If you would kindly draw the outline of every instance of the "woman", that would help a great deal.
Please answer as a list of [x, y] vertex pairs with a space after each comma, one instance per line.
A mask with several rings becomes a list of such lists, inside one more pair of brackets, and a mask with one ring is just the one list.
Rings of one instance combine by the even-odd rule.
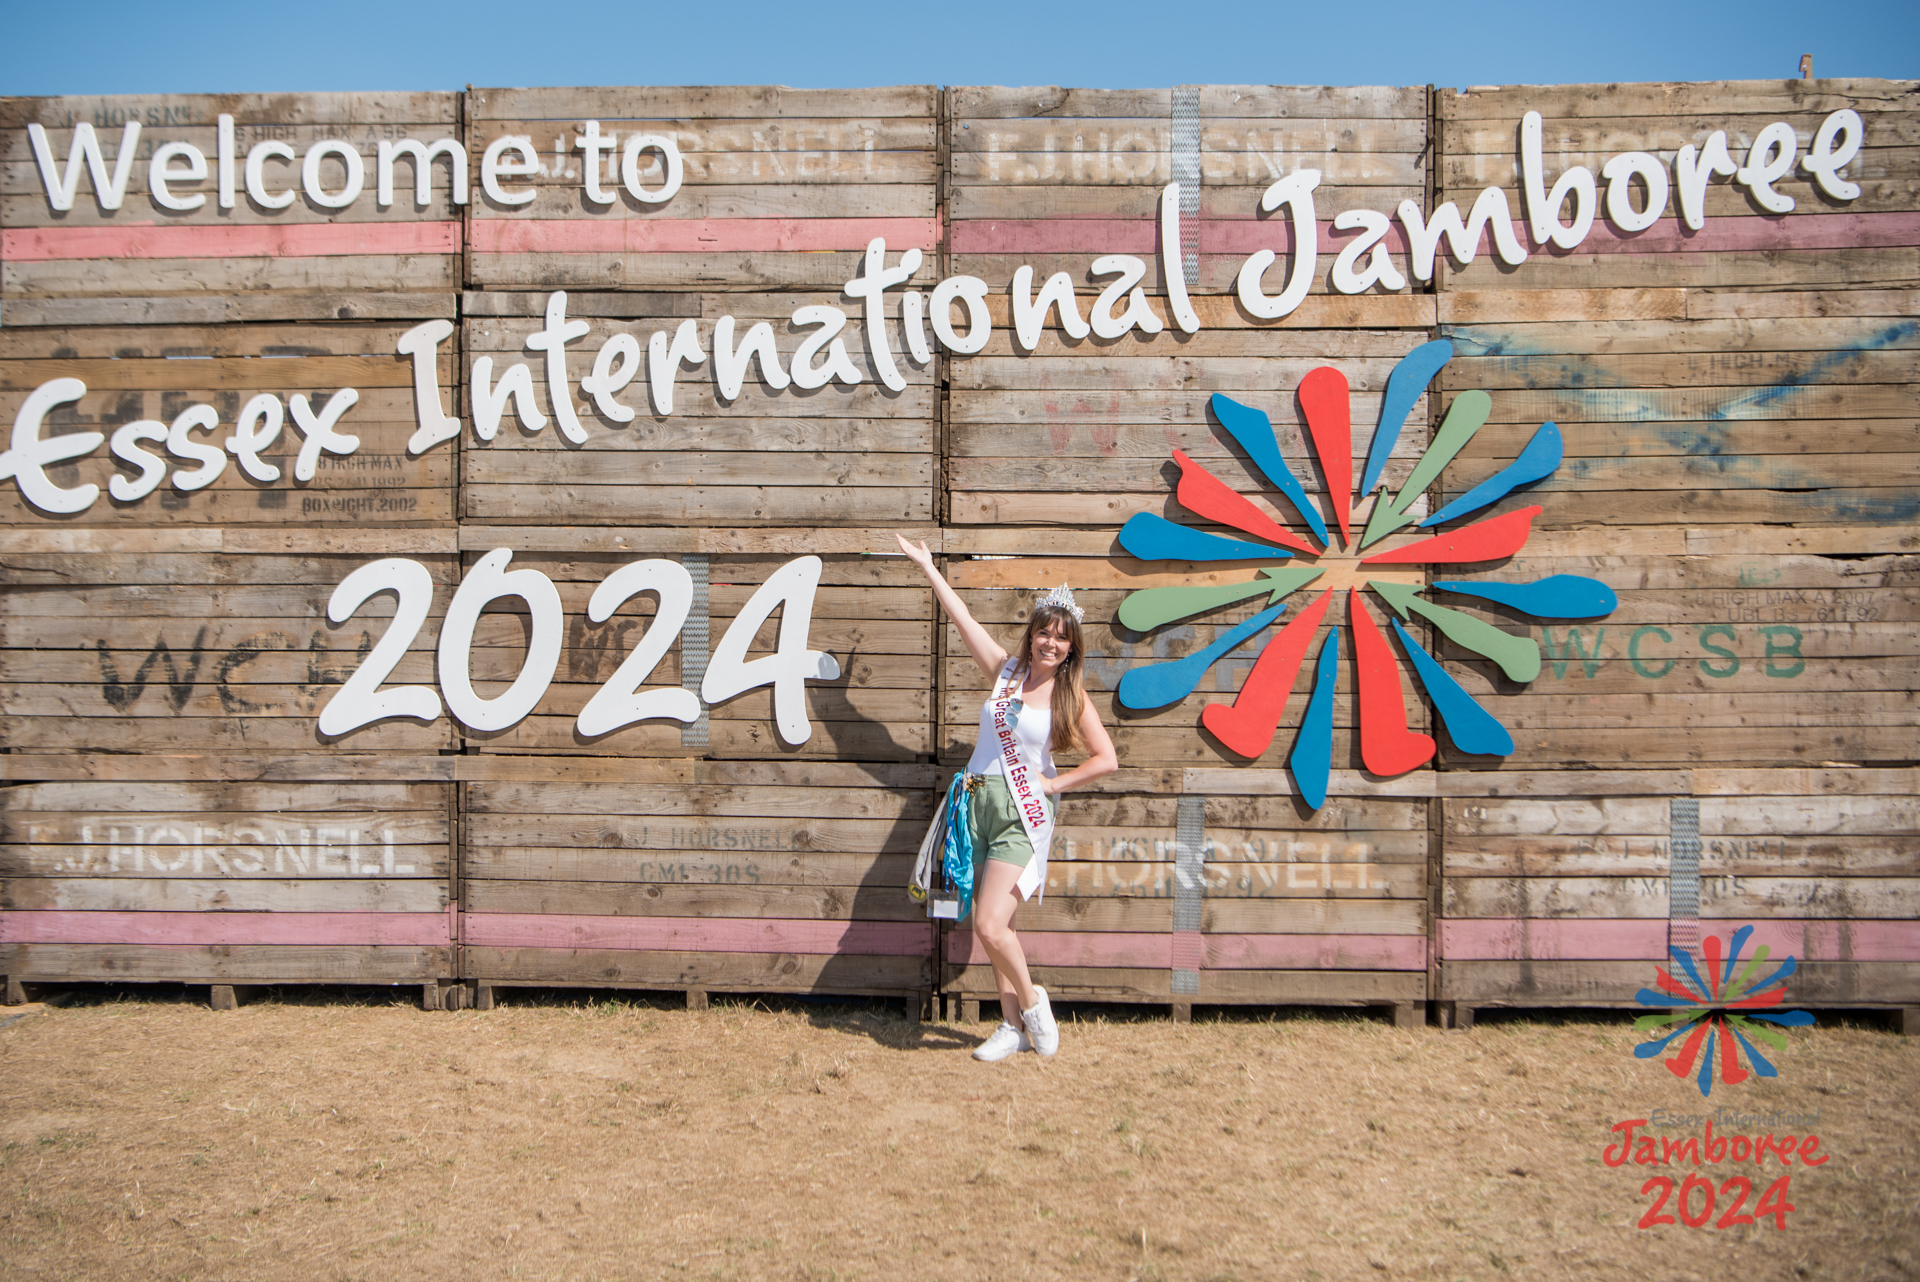
[[[923, 571], [993, 690], [982, 709], [978, 745], [967, 767], [976, 861], [973, 930], [990, 957], [996, 978], [1004, 1021], [974, 1053], [976, 1059], [993, 1063], [1028, 1048], [1049, 1057], [1058, 1049], [1058, 1031], [1045, 990], [1032, 983], [1021, 945], [1010, 923], [1020, 900], [1043, 890], [1056, 794], [1118, 769], [1114, 746], [1083, 688], [1085, 654], [1080, 624], [1083, 614], [1064, 585], [1037, 601], [1017, 650], [1012, 655], [990, 636], [935, 567], [925, 543], [916, 547], [897, 534], [902, 551]], [[1052, 755], [1055, 750], [1086, 752], [1087, 760], [1065, 774], [1057, 774]]]

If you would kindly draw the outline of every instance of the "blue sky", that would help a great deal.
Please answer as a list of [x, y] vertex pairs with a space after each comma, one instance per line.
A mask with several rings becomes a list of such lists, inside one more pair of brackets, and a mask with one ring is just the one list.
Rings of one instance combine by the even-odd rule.
[[1920, 3], [1558, 3], [1379, 0], [1349, 4], [1141, 2], [1087, 3], [765, 3], [760, 0], [625, 4], [330, 0], [326, 3], [55, 3], [2, 0], [6, 17], [0, 52], [0, 94], [50, 94], [438, 89], [478, 86], [771, 83], [823, 87], [910, 83], [1156, 87], [1182, 83], [1445, 85], [1790, 78], [1808, 51], [1820, 77], [1920, 77]]

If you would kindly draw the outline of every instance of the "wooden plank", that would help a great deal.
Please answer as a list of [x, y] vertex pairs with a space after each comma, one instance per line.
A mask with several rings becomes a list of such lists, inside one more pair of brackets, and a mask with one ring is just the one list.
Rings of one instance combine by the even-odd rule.
[[[1769, 124], [1782, 117], [1777, 113], [1672, 115], [1664, 112], [1613, 119], [1586, 118], [1542, 120], [1543, 151], [1553, 155], [1639, 150], [1671, 152], [1700, 141], [1715, 130], [1726, 130], [1730, 146], [1742, 149]], [[1511, 122], [1448, 119], [1441, 129], [1443, 144], [1447, 156], [1474, 154], [1516, 155], [1516, 137]], [[1869, 131], [1875, 145], [1920, 144], [1920, 119], [1911, 112], [1876, 111]], [[1795, 130], [1796, 144], [1803, 151], [1809, 148], [1821, 121], [1796, 110], [1787, 122]]]
[[1824, 78], [1807, 83], [1795, 80], [1722, 81], [1706, 83], [1638, 83], [1535, 86], [1476, 87], [1463, 91], [1444, 90], [1438, 100], [1440, 118], [1447, 121], [1489, 120], [1510, 122], [1529, 109], [1556, 120], [1605, 119], [1628, 117], [1708, 116], [1717, 120], [1748, 113], [1805, 116], [1847, 109], [1863, 112], [1914, 111], [1917, 93], [1912, 81], [1853, 78]]
[[[1645, 961], [1457, 961], [1441, 963], [1436, 995], [1441, 1000], [1471, 1001], [1479, 1005], [1521, 1006], [1586, 1005], [1633, 1006], [1635, 993], [1651, 982], [1653, 966]], [[1920, 991], [1920, 963], [1815, 962], [1796, 969], [1790, 997], [1795, 1006], [1829, 1006], [1910, 1004]]]
[[167, 944], [0, 944], [0, 971], [21, 979], [78, 982], [224, 981], [228, 982], [293, 983], [401, 984], [454, 975], [452, 947], [270, 944], [171, 945]]
[[[217, 914], [258, 912], [287, 913], [444, 913], [449, 899], [445, 880], [354, 878], [319, 879], [79, 877], [64, 878], [37, 876], [0, 880], [0, 909], [90, 912]], [[271, 936], [258, 942], [272, 942], [289, 937]]]
[[932, 986], [932, 958], [820, 954], [664, 952], [641, 949], [589, 949], [468, 946], [462, 949], [461, 972], [491, 983], [640, 988], [678, 988], [696, 986], [716, 991], [872, 993], [924, 990]]
[[551, 882], [621, 882], [629, 885], [690, 883], [707, 885], [738, 884], [756, 877], [786, 885], [832, 887], [868, 885], [904, 888], [912, 870], [913, 856], [808, 852], [792, 853], [679, 850], [638, 858], [625, 850], [546, 846], [489, 846], [468, 843], [462, 851], [462, 875], [473, 880]]
[[[636, 813], [611, 814], [469, 813], [464, 824], [464, 840], [475, 845], [567, 845], [638, 850], [682, 850], [695, 849], [770, 852], [813, 851], [908, 853], [918, 848], [921, 825], [893, 818], [854, 818], [811, 815], [797, 820], [756, 814], [743, 823], [708, 823], [683, 821], [670, 812], [662, 816], [648, 808]], [[695, 814], [691, 821], [714, 817]]]
[[6, 326], [71, 326], [204, 323], [297, 320], [359, 320], [451, 318], [457, 314], [458, 294], [450, 288], [439, 292], [393, 292], [389, 293], [333, 292], [56, 298], [0, 298], [0, 313]]
[[[10, 801], [0, 819], [0, 839], [43, 846], [92, 845], [102, 841], [145, 847], [197, 847], [216, 851], [242, 831], [251, 834], [252, 845], [346, 841], [351, 836], [370, 845], [429, 845], [447, 841], [448, 827], [442, 798], [440, 810], [335, 809], [312, 812], [248, 812], [239, 808], [169, 812], [146, 800], [135, 809], [66, 811], [41, 808], [17, 809]], [[118, 825], [129, 840], [104, 836], [106, 829]], [[135, 823], [145, 831], [141, 837], [130, 836]], [[316, 828], [332, 836], [316, 836]]]
[[323, 292], [395, 290], [407, 294], [450, 294], [458, 288], [457, 259], [445, 254], [366, 254], [344, 257], [147, 259], [125, 264], [99, 260], [62, 260], [23, 263], [7, 262], [0, 269], [0, 289], [4, 289], [10, 306], [21, 297], [146, 295], [150, 294], [308, 291]]
[[[1668, 923], [1657, 920], [1595, 920], [1557, 921], [1520, 918], [1438, 922], [1435, 947], [1444, 960], [1640, 960], [1664, 963], [1668, 960]], [[1920, 935], [1905, 923], [1880, 921], [1766, 920], [1746, 924], [1754, 928], [1747, 947], [1769, 947], [1777, 957], [1794, 957], [1805, 963], [1828, 961], [1877, 963], [1920, 961]]]
[[[1261, 1005], [1372, 1005], [1402, 1001], [1426, 1000], [1427, 982], [1424, 971], [1348, 971], [1219, 969], [1199, 971], [1195, 1003]], [[1060, 1000], [1168, 1002], [1171, 970], [1115, 967], [1055, 967], [1035, 967], [1034, 979]], [[990, 966], [945, 966], [941, 986], [949, 993], [992, 994], [998, 991]]]
[[[1559, 876], [1665, 876], [1670, 866], [1669, 842], [1664, 832], [1639, 836], [1551, 836], [1455, 838], [1446, 843], [1443, 866], [1447, 876], [1542, 877]], [[1904, 835], [1847, 836], [1843, 837], [1766, 836], [1706, 837], [1701, 841], [1700, 872], [1710, 876], [1759, 876], [1772, 875], [1852, 877], [1920, 875], [1920, 838]]]
[[[1201, 109], [1206, 116], [1226, 115], [1251, 117], [1362, 118], [1418, 117], [1425, 114], [1424, 92], [1416, 88], [1287, 86], [1202, 86]], [[954, 119], [990, 119], [1152, 116], [1166, 118], [1171, 112], [1171, 90], [1108, 90], [1059, 87], [955, 86], [950, 91]]]
[[[1442, 915], [1449, 918], [1488, 917], [1577, 918], [1668, 918], [1670, 911], [1666, 878], [1557, 877], [1505, 879], [1482, 877], [1445, 879], [1442, 884]], [[1700, 879], [1701, 919], [1745, 920], [1766, 917], [1869, 918], [1908, 919], [1920, 917], [1920, 880], [1886, 877], [1841, 879], [1749, 876], [1715, 876]]]
[[[1700, 800], [1701, 832], [1708, 835], [1819, 836], [1894, 834], [1920, 830], [1920, 801], [1907, 795], [1862, 797], [1844, 796], [1704, 797]], [[1483, 800], [1445, 799], [1441, 806], [1447, 837], [1642, 834], [1666, 833], [1668, 818], [1667, 800], [1659, 797], [1511, 797]]]
[[597, 118], [604, 121], [690, 118], [709, 119], [821, 119], [839, 117], [932, 117], [935, 107], [935, 87], [928, 85], [858, 89], [799, 89], [781, 86], [729, 86], [606, 88], [481, 88], [468, 90], [469, 119], [476, 122], [504, 119], [563, 121]]
[[[760, 925], [776, 920], [809, 920], [919, 923], [916, 929], [928, 931], [925, 906], [911, 901], [900, 886], [843, 887], [775, 884], [770, 876], [760, 882], [713, 886], [688, 883], [556, 882], [466, 880], [462, 887], [463, 910], [470, 914], [611, 917], [663, 917], [690, 922], [737, 918]], [[720, 947], [695, 929], [695, 942], [682, 946], [696, 950]], [[465, 937], [472, 943], [505, 943], [476, 934], [470, 916]], [[744, 872], [754, 860], [743, 862], [743, 878], [762, 874]], [[784, 944], [770, 951], [798, 951]]]
[[[733, 787], [657, 785], [648, 789], [643, 800], [647, 816], [656, 818], [674, 815], [809, 818], [829, 813], [840, 819], [928, 819], [932, 812], [932, 797], [906, 792], [882, 792], [866, 788], [760, 786], [747, 793]], [[489, 814], [554, 816], [565, 814], [616, 816], [630, 812], [636, 800], [629, 788], [615, 785], [577, 784], [558, 781], [537, 785], [507, 782], [470, 784], [464, 792], [465, 807], [469, 815]]]
[[[1425, 970], [1427, 948], [1424, 940], [1410, 936], [1209, 934], [1203, 940], [1206, 969]], [[1038, 967], [1139, 968], [1150, 962], [1172, 966], [1172, 935], [1120, 933], [1092, 934], [1022, 930], [1021, 943], [1030, 965]], [[991, 963], [985, 949], [970, 929], [947, 934], [942, 957], [949, 966], [986, 966]]]
[[[1822, 352], [1839, 358], [1848, 353], [1892, 350], [1920, 345], [1920, 328], [1884, 317], [1864, 316], [1691, 319], [1673, 318], [1574, 318], [1558, 323], [1444, 323], [1443, 334], [1457, 349], [1456, 363], [1447, 368], [1483, 371], [1479, 358], [1566, 354], [1671, 356], [1681, 353], [1711, 354], [1727, 361], [1736, 352]], [[1622, 383], [1630, 381], [1621, 375], [1641, 366], [1611, 361], [1595, 362], [1601, 373]], [[1759, 372], [1767, 366], [1739, 366], [1748, 372]], [[1486, 386], [1484, 382], [1466, 381], [1459, 386]], [[1532, 291], [1513, 291], [1517, 298]], [[1608, 292], [1593, 291], [1606, 299]]]

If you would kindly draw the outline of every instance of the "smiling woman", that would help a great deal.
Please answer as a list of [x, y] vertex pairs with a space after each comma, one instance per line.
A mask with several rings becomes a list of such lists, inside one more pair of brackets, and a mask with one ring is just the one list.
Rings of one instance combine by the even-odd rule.
[[[1046, 992], [1032, 982], [1012, 918], [1020, 902], [1044, 890], [1056, 795], [1119, 768], [1112, 740], [1086, 696], [1082, 680], [1086, 650], [1080, 627], [1084, 614], [1064, 584], [1036, 601], [1017, 649], [1010, 654], [976, 620], [934, 564], [926, 543], [915, 545], [896, 535], [903, 552], [923, 570], [982, 673], [993, 680], [992, 692], [981, 710], [979, 741], [967, 767], [966, 781], [975, 853], [974, 932], [992, 960], [1004, 1021], [973, 1055], [990, 1063], [1029, 1048], [1048, 1058], [1058, 1050], [1058, 1031]], [[1087, 761], [1061, 775], [1051, 756], [1056, 749], [1086, 751]]]

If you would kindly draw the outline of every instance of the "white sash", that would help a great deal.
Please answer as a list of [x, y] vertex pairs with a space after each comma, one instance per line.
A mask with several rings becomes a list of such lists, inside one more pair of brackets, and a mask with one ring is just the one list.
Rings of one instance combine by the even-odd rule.
[[1040, 764], [1022, 752], [1022, 746], [1008, 719], [1008, 709], [1019, 688], [1017, 657], [1009, 657], [999, 676], [991, 698], [991, 725], [995, 738], [997, 758], [1035, 853], [1015, 885], [1025, 900], [1044, 895], [1047, 858], [1053, 832], [1053, 818], [1037, 781], [1044, 776]]

